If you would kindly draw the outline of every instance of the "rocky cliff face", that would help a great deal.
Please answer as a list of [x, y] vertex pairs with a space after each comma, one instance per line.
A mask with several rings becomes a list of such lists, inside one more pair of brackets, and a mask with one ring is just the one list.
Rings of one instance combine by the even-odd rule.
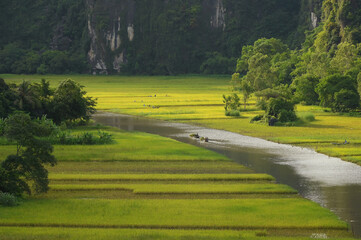
[[[86, 6], [88, 10], [88, 30], [90, 38], [90, 48], [88, 54], [88, 58], [91, 65], [93, 73], [102, 73], [121, 72], [122, 68], [128, 61], [128, 50], [131, 45], [136, 46], [142, 45], [144, 40], [150, 38], [144, 34], [149, 34], [162, 35], [159, 28], [156, 33], [144, 28], [150, 27], [148, 24], [158, 25], [159, 18], [155, 17], [152, 19], [140, 19], [137, 15], [142, 14], [143, 11], [152, 11], [147, 14], [154, 15], [166, 15], [172, 13], [172, 11], [186, 11], [190, 9], [194, 14], [202, 14], [202, 20], [196, 16], [192, 21], [196, 24], [203, 24], [199, 27], [209, 30], [220, 30], [224, 31], [226, 28], [226, 9], [223, 4], [223, 0], [213, 0], [191, 1], [177, 9], [171, 6], [173, 1], [161, 0], [161, 6], [153, 1], [144, 1], [126, 0], [124, 1], [110, 0], [99, 1], [95, 0], [86, 0]], [[137, 33], [140, 35], [137, 42], [133, 44], [132, 43], [135, 38]], [[155, 46], [158, 40], [153, 38]], [[135, 24], [135, 18], [137, 18], [137, 24]], [[145, 23], [140, 21], [150, 21]], [[184, 21], [189, 19], [181, 19]]]
[[108, 73], [109, 71], [115, 71], [120, 72], [121, 65], [127, 62], [125, 48], [121, 48], [123, 41], [133, 41], [134, 37], [134, 24], [135, 4], [134, 0], [121, 1], [113, 0], [100, 1], [92, 0], [87, 0], [86, 3], [88, 10], [88, 16], [87, 23], [90, 40], [90, 48], [88, 54], [88, 58], [93, 70], [93, 73]]

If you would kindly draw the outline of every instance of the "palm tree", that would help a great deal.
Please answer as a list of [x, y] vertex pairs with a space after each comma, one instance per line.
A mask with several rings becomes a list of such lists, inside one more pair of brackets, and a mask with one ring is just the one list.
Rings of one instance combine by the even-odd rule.
[[18, 87], [17, 89], [18, 97], [15, 101], [15, 105], [21, 110], [31, 112], [36, 109], [40, 107], [41, 104], [34, 91], [29, 81], [24, 80]]

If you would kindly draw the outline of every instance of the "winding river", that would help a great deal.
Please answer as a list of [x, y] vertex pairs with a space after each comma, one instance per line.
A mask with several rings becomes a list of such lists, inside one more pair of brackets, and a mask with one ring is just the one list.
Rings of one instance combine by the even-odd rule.
[[[267, 173], [275, 177], [279, 183], [287, 184], [298, 190], [302, 196], [316, 202], [332, 211], [342, 219], [349, 223], [355, 236], [361, 238], [361, 167], [357, 165], [350, 163], [318, 153], [310, 149], [275, 143], [226, 131], [194, 126], [188, 124], [167, 122], [159, 120], [140, 118], [134, 116], [106, 113], [98, 113], [92, 117], [97, 122], [129, 131], [140, 131], [159, 135], [175, 139], [179, 141], [207, 148], [225, 155], [234, 161], [249, 167], [260, 173]], [[189, 137], [191, 133], [198, 133], [200, 136], [209, 137], [209, 143], [203, 143]]]

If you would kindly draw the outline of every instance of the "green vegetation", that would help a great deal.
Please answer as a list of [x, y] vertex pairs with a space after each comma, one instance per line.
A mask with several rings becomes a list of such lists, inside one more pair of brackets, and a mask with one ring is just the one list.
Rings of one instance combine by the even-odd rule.
[[[307, 106], [298, 104], [295, 109], [297, 116], [302, 120], [296, 122], [293, 127], [269, 127], [263, 124], [251, 124], [250, 120], [256, 116], [265, 114], [256, 108], [256, 98], [252, 96], [247, 105], [247, 111], [243, 111], [240, 118], [227, 117], [224, 113], [223, 94], [231, 95], [232, 93], [229, 83], [229, 76], [199, 76], [195, 75], [172, 77], [163, 76], [159, 77], [131, 77], [73, 75], [75, 76], [45, 76], [55, 86], [65, 78], [71, 77], [82, 85], [87, 86], [86, 90], [91, 95], [98, 98], [98, 110], [135, 115], [172, 121], [178, 121], [206, 126], [213, 128], [227, 130], [238, 133], [262, 138], [276, 142], [293, 144], [312, 148], [316, 150], [331, 156], [340, 157], [345, 160], [361, 164], [361, 154], [359, 150], [361, 142], [360, 135], [361, 118], [353, 117], [348, 114], [339, 114], [318, 106]], [[81, 155], [87, 156], [86, 152], [81, 153], [77, 150], [77, 146], [65, 146], [71, 151], [70, 155], [63, 153], [55, 156], [65, 159], [80, 159]], [[15, 75], [0, 75], [8, 82], [20, 83], [25, 76]], [[86, 149], [95, 153], [93, 160], [104, 160], [96, 149], [99, 146], [93, 146]], [[148, 160], [149, 156], [145, 158], [124, 153], [129, 159]], [[25, 78], [35, 82], [39, 81], [43, 76], [32, 75]], [[8, 147], [0, 146], [0, 155], [9, 153]], [[117, 159], [116, 154], [112, 155], [105, 153], [106, 158]], [[127, 147], [129, 141], [124, 141], [123, 153]], [[106, 145], [110, 151], [117, 151], [111, 149], [116, 145]], [[55, 146], [55, 149], [65, 149], [64, 146]], [[148, 146], [150, 141], [143, 141], [143, 145]], [[312, 120], [305, 120], [305, 116], [310, 116]], [[343, 145], [345, 138], [350, 144]], [[152, 108], [156, 105], [160, 108]], [[177, 160], [183, 160], [177, 156]]]
[[209, 174], [203, 173], [205, 174], [116, 174], [106, 175], [94, 174], [90, 175], [76, 174], [53, 174], [49, 177], [53, 180], [65, 180], [88, 181], [92, 181], [96, 180], [101, 181], [105, 181], [109, 180], [116, 181], [172, 181], [250, 181], [254, 180], [259, 181], [271, 181], [275, 180], [273, 177], [266, 174], [229, 174]]
[[211, 193], [220, 194], [246, 194], [261, 193], [268, 194], [272, 193], [289, 194], [296, 193], [296, 191], [287, 186], [282, 185], [270, 184], [254, 184], [256, 185], [248, 184], [214, 184], [210, 185], [200, 184], [194, 184], [190, 185], [184, 184], [163, 184], [138, 184], [134, 185], [130, 184], [95, 184], [97, 185], [89, 184], [85, 185], [73, 184], [62, 184], [64, 185], [56, 184], [52, 185], [51, 188], [54, 191], [74, 191], [97, 190], [128, 190], [133, 192], [137, 194], [144, 194], [181, 193], [186, 194], [197, 193], [199, 194], [204, 193], [213, 194]]
[[[6, 240], [33, 239], [47, 240], [50, 239], [72, 240], [87, 239], [96, 240], [101, 239], [114, 240], [118, 240], [120, 235], [124, 239], [160, 239], [162, 238], [172, 240], [181, 240], [185, 239], [196, 240], [238, 240], [242, 238], [252, 240], [264, 240], [266, 235], [268, 240], [305, 240], [310, 238], [304, 237], [288, 237], [272, 236], [272, 234], [262, 230], [250, 231], [238, 231], [226, 230], [222, 231], [212, 230], [165, 230], [143, 229], [86, 229], [86, 231], [82, 228], [50, 228], [26, 227], [22, 228], [14, 227], [4, 227], [0, 229], [0, 233]], [[321, 237], [325, 235], [310, 232], [309, 236], [314, 236], [316, 239], [317, 235]], [[336, 238], [340, 240], [346, 240], [346, 238]], [[331, 240], [335, 240], [335, 238], [327, 238]]]
[[156, 200], [90, 200], [73, 199], [55, 200], [43, 200], [38, 199], [27, 201], [15, 208], [3, 208], [0, 214], [2, 224], [24, 225], [29, 224], [36, 226], [47, 226], [56, 225], [80, 227], [90, 225], [102, 227], [111, 226], [128, 228], [132, 226], [139, 226], [168, 229], [177, 228], [199, 228], [203, 227], [211, 229], [222, 228], [246, 229], [299, 228], [324, 229], [342, 229], [347, 230], [347, 225], [335, 218], [331, 212], [321, 208], [316, 204], [304, 199], [231, 199], [226, 201], [222, 200]]
[[[97, 63], [105, 64], [108, 72], [148, 74], [206, 73], [229, 74], [234, 71], [235, 62], [243, 46], [251, 43], [261, 37], [275, 37], [283, 39], [296, 48], [304, 39], [303, 31], [308, 27], [309, 20], [300, 22], [301, 15], [309, 15], [309, 9], [301, 7], [309, 1], [281, 0], [261, 0], [257, 3], [247, 0], [224, 0], [222, 4], [224, 9], [234, 9], [225, 12], [213, 1], [203, 2], [196, 0], [175, 0], [170, 4], [148, 0], [132, 2], [88, 2], [79, 0], [43, 1], [38, 0], [31, 2], [16, 0], [0, 4], [0, 30], [3, 36], [0, 40], [0, 73], [55, 74], [90, 72], [92, 67], [95, 72]], [[124, 64], [114, 67], [114, 59], [124, 55]], [[128, 26], [134, 26], [134, 39], [130, 40], [128, 34]], [[87, 59], [89, 51], [96, 57]], [[117, 40], [109, 40], [110, 34]], [[91, 40], [95, 33], [96, 41]]]
[[[48, 141], [39, 139], [39, 137], [47, 137], [53, 133], [54, 129], [53, 123], [45, 118], [37, 121], [32, 121], [29, 115], [20, 112], [12, 115], [5, 119], [4, 124], [4, 131], [3, 135], [9, 140], [16, 142], [16, 151], [12, 148], [13, 152], [1, 161], [0, 170], [0, 192], [8, 193], [20, 196], [25, 192], [31, 195], [31, 186], [34, 192], [39, 193], [47, 192], [49, 183], [48, 178], [48, 172], [45, 168], [44, 165], [48, 164], [52, 166], [56, 165], [56, 158], [52, 155], [53, 147]], [[32, 182], [32, 186], [28, 184]]]
[[[308, 200], [300, 198], [292, 188], [274, 183], [274, 178], [268, 175], [256, 173], [249, 169], [232, 162], [218, 154], [154, 135], [132, 132], [126, 132], [112, 128], [95, 125], [73, 128], [71, 136], [85, 131], [90, 133], [101, 130], [114, 137], [114, 143], [107, 145], [92, 145], [93, 150], [84, 145], [56, 145], [54, 153], [58, 158], [59, 164], [53, 168], [49, 168], [50, 189], [47, 194], [39, 194], [25, 198], [20, 206], [9, 208], [0, 206], [0, 233], [3, 239], [112, 239], [118, 234], [123, 234], [130, 239], [142, 238], [147, 239], [161, 238], [178, 239], [186, 238], [195, 239], [236, 239], [240, 236], [255, 239], [262, 237], [269, 239], [276, 239], [280, 237], [293, 237], [293, 239], [306, 239], [313, 234], [319, 234], [337, 238], [351, 236], [347, 231], [347, 225], [339, 220], [329, 211]], [[100, 158], [94, 161], [92, 155], [96, 152], [102, 152], [105, 158], [109, 147], [114, 147], [113, 154], [119, 156], [111, 161]], [[78, 159], [73, 158], [74, 153], [86, 150], [91, 153], [78, 155]], [[12, 145], [3, 145], [2, 149], [17, 149]], [[166, 149], [173, 149], [175, 155], [171, 155]], [[137, 150], [146, 145], [147, 150]]]

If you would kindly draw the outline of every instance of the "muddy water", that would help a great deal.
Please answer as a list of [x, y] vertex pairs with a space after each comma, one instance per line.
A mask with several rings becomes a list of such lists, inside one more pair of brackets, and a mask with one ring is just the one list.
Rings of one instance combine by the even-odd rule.
[[[94, 114], [94, 120], [100, 123], [120, 128], [129, 131], [140, 131], [168, 137], [184, 142], [210, 149], [225, 155], [236, 162], [247, 166], [261, 173], [267, 173], [275, 177], [279, 183], [287, 184], [298, 190], [302, 196], [318, 203], [334, 212], [342, 219], [349, 223], [356, 237], [361, 237], [361, 167], [354, 164], [342, 161], [337, 158], [332, 158], [316, 152], [310, 149], [275, 143], [226, 131], [205, 128], [179, 123], [173, 123], [157, 120], [140, 118], [132, 116], [106, 113]], [[193, 133], [197, 133], [201, 136], [207, 137], [210, 139], [209, 143], [203, 143], [188, 136]]]

